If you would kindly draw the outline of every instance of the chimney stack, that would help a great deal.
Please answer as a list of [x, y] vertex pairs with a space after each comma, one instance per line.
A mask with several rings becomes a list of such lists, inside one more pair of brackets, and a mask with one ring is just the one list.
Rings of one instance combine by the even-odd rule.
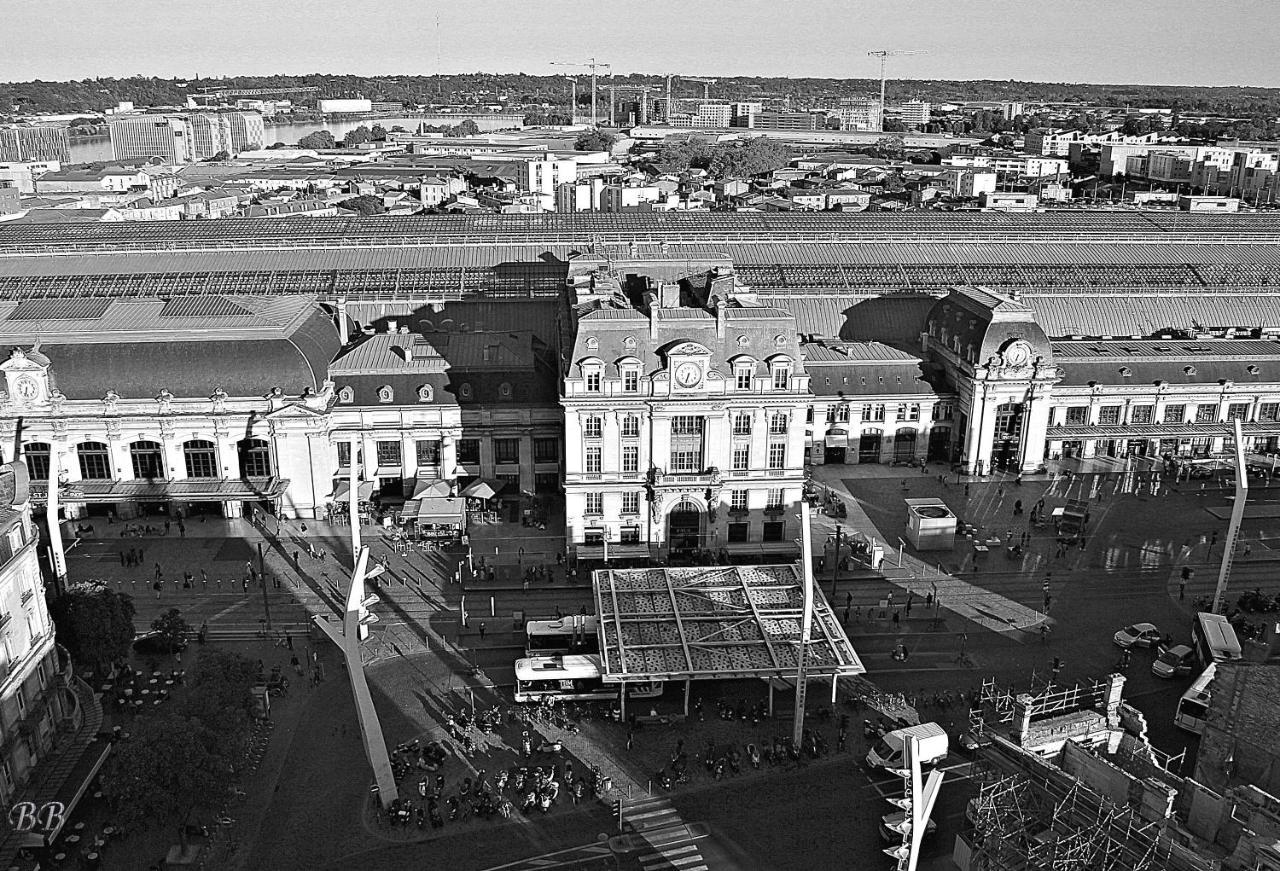
[[717, 300], [715, 304], [716, 326], [717, 339], [723, 339], [725, 335], [725, 310], [728, 303], [722, 298]]
[[388, 334], [395, 334], [398, 330], [398, 322], [393, 319], [386, 322], [386, 330]]

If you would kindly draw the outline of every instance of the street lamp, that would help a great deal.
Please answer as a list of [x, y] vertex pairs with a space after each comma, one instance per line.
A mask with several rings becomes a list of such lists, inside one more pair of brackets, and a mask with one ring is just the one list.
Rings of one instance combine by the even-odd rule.
[[836, 601], [839, 566], [841, 555], [841, 541], [843, 534], [841, 527], [837, 523], [834, 534], [835, 542], [834, 555], [832, 563], [832, 584], [831, 601], [833, 608]]

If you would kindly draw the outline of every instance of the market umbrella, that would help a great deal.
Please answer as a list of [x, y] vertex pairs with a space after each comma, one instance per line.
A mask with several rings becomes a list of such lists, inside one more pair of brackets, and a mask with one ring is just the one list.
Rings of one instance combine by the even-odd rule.
[[485, 500], [491, 499], [496, 495], [498, 491], [490, 482], [483, 480], [478, 480], [473, 482], [463, 489], [462, 494], [467, 497]]

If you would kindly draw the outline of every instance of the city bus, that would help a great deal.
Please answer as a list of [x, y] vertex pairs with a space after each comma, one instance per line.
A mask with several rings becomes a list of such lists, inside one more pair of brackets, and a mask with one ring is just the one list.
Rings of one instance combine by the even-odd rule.
[[[514, 698], [516, 702], [619, 700], [621, 684], [605, 684], [601, 678], [602, 659], [597, 655], [566, 655], [562, 656], [534, 656], [517, 660], [515, 664], [515, 685]], [[653, 698], [662, 694], [663, 681], [626, 683], [629, 698]]]
[[529, 620], [525, 626], [526, 641], [525, 651], [527, 657], [576, 654], [588, 655], [599, 653], [598, 622], [596, 616], [572, 615], [554, 620]]
[[1206, 667], [1213, 663], [1239, 661], [1242, 657], [1242, 649], [1234, 630], [1223, 615], [1200, 611], [1193, 626], [1193, 646], [1201, 665]]
[[1181, 698], [1176, 709], [1174, 723], [1178, 727], [1198, 735], [1203, 733], [1211, 698], [1210, 686], [1216, 674], [1216, 663], [1210, 663]]

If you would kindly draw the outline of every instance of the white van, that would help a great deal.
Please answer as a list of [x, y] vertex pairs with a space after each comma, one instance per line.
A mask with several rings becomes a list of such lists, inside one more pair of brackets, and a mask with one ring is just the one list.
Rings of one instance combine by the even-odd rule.
[[921, 757], [919, 761], [921, 765], [929, 765], [937, 763], [948, 755], [948, 735], [938, 723], [924, 723], [890, 731], [878, 740], [868, 753], [866, 759], [867, 765], [872, 768], [884, 768], [894, 770], [906, 768], [905, 753], [909, 738], [913, 736], [919, 739], [919, 746]]

